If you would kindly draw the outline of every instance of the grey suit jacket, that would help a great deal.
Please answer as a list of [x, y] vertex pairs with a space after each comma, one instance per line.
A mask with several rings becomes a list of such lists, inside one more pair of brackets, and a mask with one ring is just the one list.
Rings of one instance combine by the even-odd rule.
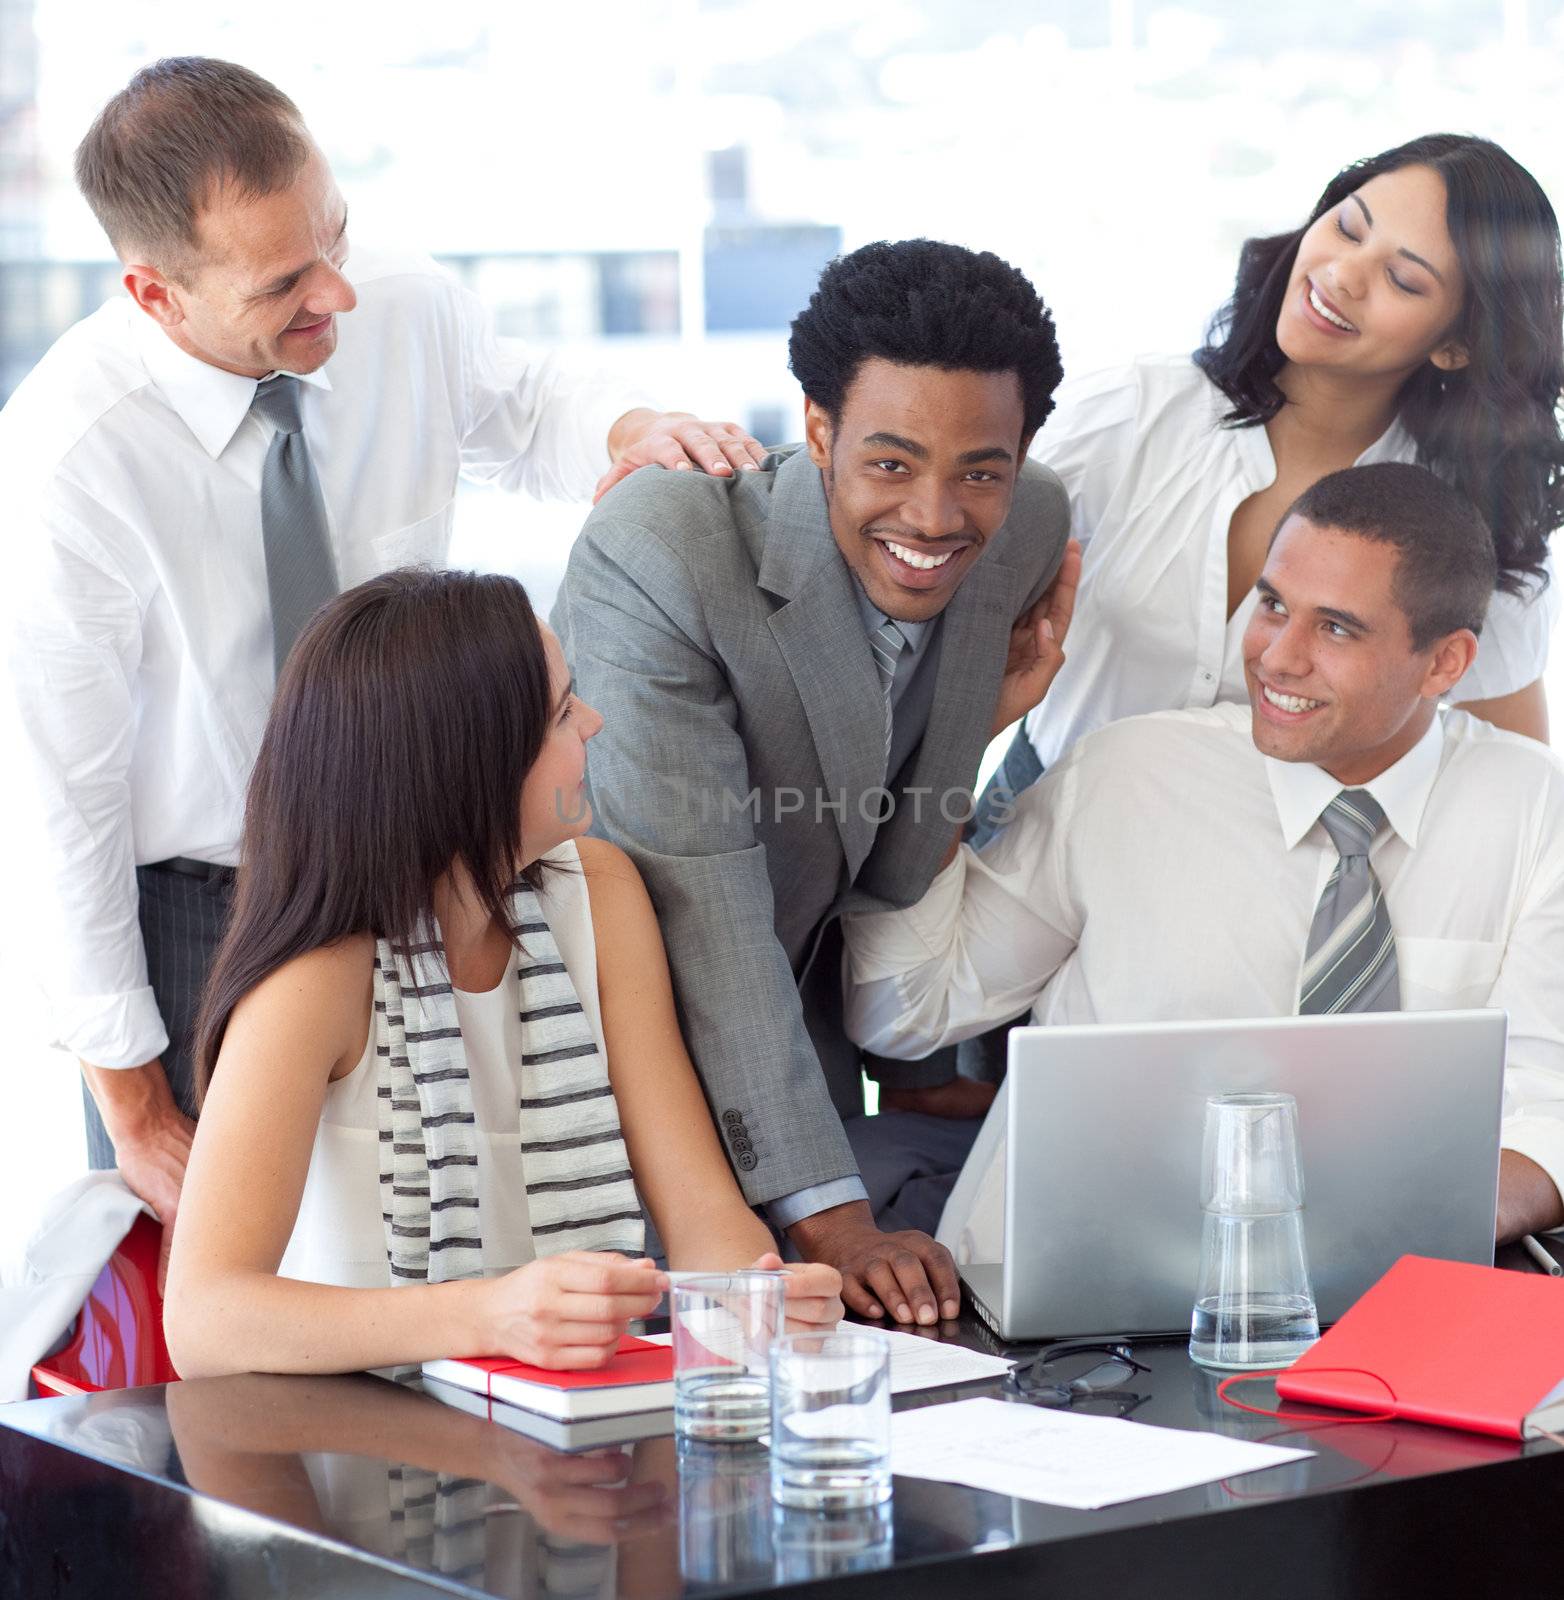
[[889, 785], [896, 809], [879, 787], [884, 753], [882, 691], [855, 596], [855, 583], [831, 534], [819, 471], [800, 447], [773, 453], [762, 470], [726, 479], [646, 467], [617, 486], [592, 512], [575, 544], [553, 618], [582, 696], [606, 722], [590, 747], [588, 769], [595, 830], [623, 846], [641, 869], [661, 920], [686, 1039], [747, 1199], [754, 1205], [857, 1172], [839, 1117], [861, 1108], [859, 1054], [840, 1029], [840, 975], [834, 963], [809, 985], [821, 1003], [804, 1006], [799, 993], [818, 948], [823, 962], [839, 944], [821, 939], [844, 911], [906, 906], [921, 897], [937, 870], [961, 811], [951, 795], [969, 795], [989, 732], [1014, 619], [1041, 593], [1060, 563], [1068, 531], [1068, 501], [1058, 478], [1033, 462], [1024, 466], [1008, 520], [973, 564], [944, 613], [937, 681], [923, 739]]

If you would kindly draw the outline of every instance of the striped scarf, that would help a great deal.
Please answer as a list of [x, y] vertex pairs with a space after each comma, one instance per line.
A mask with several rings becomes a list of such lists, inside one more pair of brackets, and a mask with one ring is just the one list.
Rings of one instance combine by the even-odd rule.
[[568, 1540], [518, 1518], [494, 1514], [521, 1510], [502, 1488], [486, 1481], [399, 1464], [387, 1468], [390, 1557], [421, 1571], [436, 1573], [485, 1592], [497, 1574], [512, 1581], [520, 1561], [529, 1593], [557, 1600], [594, 1600], [616, 1594], [616, 1552], [611, 1548]]
[[[375, 960], [373, 1028], [379, 1079], [377, 1088], [382, 1212], [393, 1284], [434, 1283], [481, 1276], [483, 1242], [478, 1197], [477, 1133], [473, 1099], [453, 992], [441, 941], [395, 948], [381, 938]], [[521, 995], [522, 1046], [519, 1144], [535, 1250], [539, 1256], [581, 1249], [641, 1253], [645, 1231], [607, 1071], [590, 1025], [534, 891], [519, 881], [508, 896], [507, 911], [524, 949], [516, 958]]]

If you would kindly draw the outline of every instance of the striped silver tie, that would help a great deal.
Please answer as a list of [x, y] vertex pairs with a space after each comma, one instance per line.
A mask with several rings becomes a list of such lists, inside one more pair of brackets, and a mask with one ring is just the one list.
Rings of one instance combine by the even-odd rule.
[[298, 378], [280, 374], [259, 384], [251, 407], [276, 429], [265, 459], [261, 490], [263, 544], [272, 617], [275, 667], [279, 673], [293, 642], [316, 609], [339, 591], [323, 498], [302, 429]]
[[870, 637], [871, 648], [881, 680], [884, 703], [884, 740], [887, 777], [892, 741], [893, 717], [892, 694], [898, 660], [907, 640], [894, 622], [886, 617]]
[[1300, 983], [1299, 1014], [1324, 1014], [1351, 1011], [1400, 1010], [1398, 971], [1394, 938], [1381, 886], [1369, 863], [1370, 843], [1386, 822], [1384, 811], [1366, 790], [1343, 790], [1327, 807], [1319, 819], [1338, 849], [1340, 858], [1322, 894], [1313, 919]]

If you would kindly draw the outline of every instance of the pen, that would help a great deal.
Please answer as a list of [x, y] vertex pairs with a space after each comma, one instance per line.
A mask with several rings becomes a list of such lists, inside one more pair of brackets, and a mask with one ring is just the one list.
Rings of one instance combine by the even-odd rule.
[[1564, 1277], [1564, 1267], [1532, 1234], [1522, 1236], [1520, 1241], [1528, 1253], [1543, 1271], [1555, 1277]]

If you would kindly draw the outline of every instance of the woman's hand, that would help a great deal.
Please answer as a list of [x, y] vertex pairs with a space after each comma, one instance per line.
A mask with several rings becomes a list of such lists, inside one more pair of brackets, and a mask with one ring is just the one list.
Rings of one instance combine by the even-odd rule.
[[485, 1475], [509, 1493], [546, 1534], [584, 1544], [612, 1545], [653, 1534], [677, 1514], [676, 1488], [666, 1481], [630, 1481], [632, 1460], [621, 1448], [582, 1454], [561, 1454], [516, 1433], [490, 1426], [492, 1462]]
[[780, 1256], [768, 1252], [752, 1263], [752, 1270], [782, 1270], [784, 1274], [786, 1333], [832, 1330], [845, 1314], [840, 1294], [842, 1280], [836, 1269], [822, 1263], [795, 1263], [784, 1266]]
[[499, 1278], [481, 1281], [476, 1333], [483, 1353], [505, 1355], [511, 1359], [555, 1370], [587, 1369], [602, 1365], [612, 1356], [631, 1319], [651, 1316], [670, 1281], [649, 1259], [630, 1261], [612, 1253], [577, 1251], [540, 1259]]

